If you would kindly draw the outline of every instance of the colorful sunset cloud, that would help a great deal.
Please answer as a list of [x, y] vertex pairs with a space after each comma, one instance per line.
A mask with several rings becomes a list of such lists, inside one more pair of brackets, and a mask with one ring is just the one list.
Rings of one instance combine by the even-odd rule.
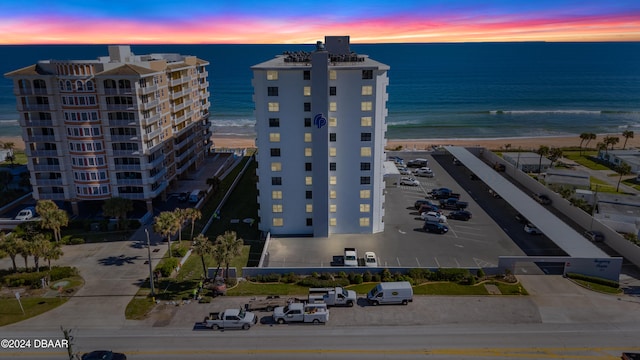
[[312, 43], [328, 35], [350, 35], [353, 43], [429, 42], [532, 41], [640, 41], [640, 0], [603, 1], [599, 0], [533, 0], [529, 1], [509, 0], [430, 0], [384, 1], [380, 0], [322, 1], [299, 0], [295, 1], [269, 0], [265, 1], [191, 0], [178, 1], [102, 0], [87, 1], [75, 0], [34, 0], [12, 1], [0, 1], [0, 44], [111, 44], [116, 43], [147, 44], [250, 43]]

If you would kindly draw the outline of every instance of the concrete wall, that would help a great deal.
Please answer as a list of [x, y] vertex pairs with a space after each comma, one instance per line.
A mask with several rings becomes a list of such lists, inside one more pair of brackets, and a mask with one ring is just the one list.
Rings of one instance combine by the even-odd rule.
[[[280, 274], [282, 275], [292, 273], [300, 275], [310, 275], [314, 273], [335, 273], [344, 272], [348, 274], [353, 273], [362, 274], [368, 271], [372, 273], [380, 273], [386, 268], [358, 267], [316, 267], [302, 268], [298, 267], [282, 268], [263, 268], [243, 267], [242, 270], [243, 277], [254, 277], [258, 275]], [[505, 273], [499, 267], [492, 267], [490, 268], [482, 268], [486, 275], [496, 275]], [[410, 270], [415, 268], [411, 267], [389, 267], [387, 268], [392, 274], [399, 273], [406, 273]], [[479, 268], [467, 268], [474, 276]], [[438, 268], [424, 268], [434, 272], [438, 270]]]
[[593, 220], [591, 216], [578, 207], [571, 205], [569, 201], [563, 198], [558, 194], [553, 192], [537, 181], [521, 171], [514, 168], [514, 166], [492, 152], [485, 149], [471, 148], [467, 149], [478, 156], [490, 165], [496, 162], [506, 165], [505, 174], [520, 183], [532, 193], [544, 193], [553, 201], [551, 206], [567, 216], [583, 228], [602, 232], [605, 238], [605, 243], [616, 252], [637, 266], [640, 266], [640, 247], [630, 242], [611, 228], [597, 220]]

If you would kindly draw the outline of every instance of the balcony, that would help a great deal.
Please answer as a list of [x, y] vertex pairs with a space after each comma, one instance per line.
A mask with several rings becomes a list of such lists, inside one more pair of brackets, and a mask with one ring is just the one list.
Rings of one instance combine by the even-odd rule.
[[111, 135], [111, 141], [114, 142], [135, 142], [139, 141], [139, 137], [136, 135]]
[[155, 176], [151, 176], [145, 180], [147, 181], [145, 182], [152, 183], [159, 179], [164, 177], [166, 174], [168, 169], [164, 168], [162, 170], [158, 172]]
[[64, 193], [60, 193], [40, 192], [38, 194], [38, 200], [66, 200], [65, 197]]
[[149, 193], [151, 198], [154, 198], [158, 196], [166, 189], [168, 185], [167, 181], [162, 181], [158, 187], [158, 188], [154, 190]]
[[36, 182], [35, 186], [60, 186], [64, 185], [62, 179], [40, 179], [36, 178]]
[[136, 120], [109, 120], [109, 126], [113, 127], [132, 126], [136, 126]]
[[191, 88], [184, 88], [180, 91], [174, 92], [170, 92], [170, 96], [171, 100], [174, 100], [179, 98], [190, 93]]
[[147, 126], [151, 124], [153, 124], [160, 121], [161, 119], [161, 115], [159, 114], [155, 114], [145, 118], [141, 118], [140, 120], [143, 125]]
[[134, 93], [135, 93], [135, 89], [131, 88], [118, 88], [120, 89], [114, 88], [105, 88], [104, 90], [104, 94], [109, 95], [130, 95]]
[[139, 186], [143, 185], [143, 179], [117, 179], [116, 181], [116, 185], [125, 186]]
[[136, 157], [140, 155], [140, 151], [138, 150], [113, 150], [111, 151], [114, 157], [115, 156], [119, 156], [132, 157], [130, 156]]
[[139, 88], [143, 95], [144, 94], [149, 94], [158, 90], [158, 85], [145, 85], [147, 86], [143, 86], [139, 87]]
[[128, 165], [116, 164], [114, 167], [115, 171], [141, 171], [143, 170], [141, 166], [142, 165]]
[[53, 135], [28, 135], [28, 137], [27, 141], [30, 142], [53, 142], [57, 141], [56, 137]]
[[119, 197], [125, 198], [126, 199], [137, 200], [141, 200], [146, 199], [145, 194], [143, 193], [123, 193], [119, 192]]
[[50, 111], [52, 110], [49, 104], [19, 104], [18, 106], [18, 110], [21, 111]]
[[163, 155], [161, 155], [150, 163], [147, 163], [143, 165], [143, 168], [146, 169], [150, 169], [154, 168], [165, 160], [165, 156]]
[[146, 102], [144, 101], [140, 102], [142, 110], [148, 110], [153, 109], [157, 107], [159, 103], [159, 100], [157, 99], [153, 99], [155, 100], [147, 101]]
[[57, 150], [30, 150], [32, 151], [26, 150], [28, 155], [30, 151], [30, 156], [33, 157], [56, 157], [61, 156], [63, 155], [59, 155]]
[[61, 166], [59, 165], [33, 165], [33, 171], [47, 171], [60, 172], [61, 170]]
[[173, 79], [169, 81], [170, 86], [176, 86], [186, 82], [190, 82], [192, 79], [192, 77], [187, 75], [188, 76], [183, 76], [177, 79]]
[[78, 193], [76, 195], [78, 199], [93, 200], [105, 200], [110, 198], [113, 196], [110, 194], [82, 194]]
[[147, 133], [143, 134], [143, 139], [144, 141], [148, 141], [158, 136], [162, 133], [162, 129], [161, 128], [157, 128], [157, 129], [152, 131], [149, 133]]
[[107, 104], [106, 107], [108, 111], [136, 111], [135, 105], [131, 104]]
[[53, 120], [35, 120], [25, 121], [21, 119], [20, 121], [21, 125], [25, 126], [26, 127], [52, 127], [58, 125], [56, 124], [55, 124]]

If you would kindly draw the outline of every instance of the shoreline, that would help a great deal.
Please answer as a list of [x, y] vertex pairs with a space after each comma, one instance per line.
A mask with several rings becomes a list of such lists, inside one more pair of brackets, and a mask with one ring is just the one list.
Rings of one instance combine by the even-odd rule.
[[[504, 149], [506, 144], [510, 144], [510, 150], [536, 151], [541, 144], [551, 147], [578, 147], [581, 141], [578, 133], [574, 136], [557, 136], [482, 138], [420, 139], [387, 139], [386, 149], [390, 150], [400, 147], [399, 151], [417, 151], [430, 149], [434, 146], [452, 145], [457, 146], [475, 146], [484, 147], [494, 151]], [[255, 135], [249, 136], [213, 135], [211, 138], [216, 148], [255, 148]], [[25, 150], [25, 144], [20, 136], [0, 136], [0, 143], [13, 142], [15, 150]], [[589, 141], [589, 146], [592, 150], [599, 141], [605, 136], [617, 136], [620, 140], [613, 149], [622, 149], [625, 139], [622, 134], [597, 134], [597, 139]], [[640, 136], [636, 138], [629, 138], [626, 145], [627, 148], [640, 148]]]

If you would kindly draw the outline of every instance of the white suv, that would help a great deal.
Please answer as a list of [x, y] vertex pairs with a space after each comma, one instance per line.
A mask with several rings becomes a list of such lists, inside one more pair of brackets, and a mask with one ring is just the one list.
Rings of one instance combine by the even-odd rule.
[[428, 177], [432, 177], [434, 176], [433, 172], [430, 168], [426, 167], [422, 167], [422, 168], [417, 169], [414, 174], [415, 176]]
[[423, 212], [421, 215], [422, 220], [432, 221], [434, 222], [445, 223], [447, 222], [447, 218], [443, 215], [438, 212], [435, 212], [432, 211], [428, 212]]

